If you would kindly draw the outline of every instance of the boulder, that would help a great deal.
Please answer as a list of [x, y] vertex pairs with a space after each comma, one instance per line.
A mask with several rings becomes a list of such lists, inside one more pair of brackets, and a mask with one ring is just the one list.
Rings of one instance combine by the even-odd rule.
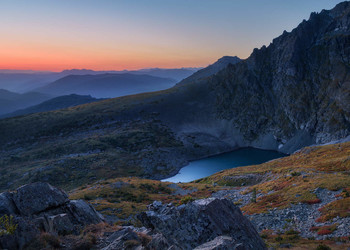
[[32, 184], [25, 185], [17, 189], [16, 193], [14, 195], [13, 199], [21, 215], [26, 216], [30, 216], [51, 209], [61, 206], [69, 202], [68, 196], [62, 189], [52, 187], [49, 183], [34, 183]]
[[0, 216], [5, 215], [3, 214], [11, 215], [11, 214], [13, 215], [18, 213], [18, 210], [14, 202], [13, 201], [13, 194], [12, 194], [8, 192], [5, 192], [0, 194]]
[[49, 228], [48, 232], [51, 232], [56, 233], [60, 235], [66, 235], [74, 232], [75, 228], [68, 215], [66, 214], [60, 214], [56, 215], [47, 217]]
[[99, 213], [89, 204], [82, 200], [71, 200], [67, 206], [67, 207], [74, 220], [79, 224], [85, 225], [92, 224], [96, 224], [104, 220], [103, 216]]
[[[160, 205], [159, 202], [149, 206], [149, 211], [141, 213], [138, 217], [145, 227], [151, 228], [155, 232], [160, 233], [166, 238], [170, 245], [178, 246], [184, 249], [192, 249], [210, 241], [214, 240], [211, 244], [231, 244], [242, 249], [266, 249], [265, 244], [252, 224], [247, 218], [243, 216], [239, 208], [234, 205], [232, 201], [225, 199], [209, 198], [207, 199], [198, 200], [188, 204], [176, 207], [170, 204], [166, 205]], [[219, 236], [226, 236], [222, 238], [216, 238]]]
[[0, 236], [0, 249], [22, 249], [39, 237], [40, 232], [47, 232], [53, 234], [63, 235], [71, 233], [78, 234], [85, 225], [99, 223], [104, 221], [103, 217], [89, 204], [81, 200], [69, 200], [67, 195], [63, 190], [54, 187], [47, 183], [34, 183], [20, 187], [14, 192], [5, 192], [0, 194], [0, 215], [7, 214], [14, 217], [14, 223], [18, 225], [14, 234]]

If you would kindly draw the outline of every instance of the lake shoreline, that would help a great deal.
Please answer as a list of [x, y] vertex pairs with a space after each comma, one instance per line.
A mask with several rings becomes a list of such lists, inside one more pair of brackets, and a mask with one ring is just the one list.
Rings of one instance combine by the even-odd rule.
[[289, 155], [277, 151], [271, 150], [262, 149], [251, 147], [244, 147], [214, 155], [209, 156], [198, 159], [191, 161], [185, 166], [179, 169], [179, 171], [174, 175], [170, 177], [162, 179], [161, 181], [166, 182], [190, 182], [202, 178], [206, 177], [220, 171], [227, 169], [250, 165], [255, 165], [263, 163], [279, 158], [284, 157]]

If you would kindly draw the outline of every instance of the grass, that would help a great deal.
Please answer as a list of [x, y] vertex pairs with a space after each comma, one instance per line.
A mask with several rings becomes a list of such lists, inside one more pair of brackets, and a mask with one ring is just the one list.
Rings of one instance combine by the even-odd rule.
[[185, 190], [190, 190], [195, 191], [188, 195], [174, 195], [174, 189], [167, 187], [172, 183], [133, 177], [126, 177], [122, 178], [118, 178], [101, 181], [75, 189], [70, 192], [70, 199], [84, 199], [90, 203], [100, 212], [106, 216], [112, 216], [119, 219], [121, 223], [137, 223], [136, 215], [142, 211], [146, 210], [149, 204], [156, 200], [162, 201], [164, 203], [171, 203], [178, 205], [198, 199], [210, 197], [213, 192], [223, 189], [223, 187], [215, 187], [204, 184], [195, 184], [191, 183], [185, 184], [178, 184], [179, 187]]
[[[285, 249], [284, 245], [288, 244], [290, 249], [299, 250], [322, 249], [333, 249], [338, 250], [347, 249], [350, 245], [350, 241], [347, 237], [328, 240], [323, 240], [307, 239], [299, 237], [298, 232], [292, 230], [283, 234], [281, 233], [277, 233], [272, 230], [263, 230], [260, 234], [264, 240], [268, 247], [276, 249]], [[321, 248], [321, 246], [328, 247], [330, 248]]]
[[[158, 92], [146, 93], [105, 100], [60, 110], [33, 114], [0, 120], [0, 175], [0, 191], [8, 189], [14, 189], [26, 183], [37, 181], [45, 181], [68, 190], [93, 182], [99, 179], [127, 176], [140, 176], [149, 177], [153, 175], [152, 170], [156, 171], [158, 166], [166, 166], [159, 174], [166, 174], [174, 171], [176, 167], [156, 156], [159, 151], [171, 149], [175, 152], [181, 149], [182, 143], [176, 139], [174, 135], [159, 119], [157, 112], [153, 112], [152, 107], [161, 105], [167, 96], [178, 91], [176, 87], [171, 89]], [[142, 161], [150, 157], [153, 162], [147, 165], [147, 172]]]
[[318, 222], [323, 222], [328, 221], [336, 217], [342, 217], [342, 218], [350, 216], [350, 199], [349, 197], [338, 200], [334, 201], [324, 206], [320, 209], [321, 215], [322, 216], [317, 219]]
[[[175, 166], [153, 155], [163, 149], [172, 148], [173, 151], [181, 150], [182, 145], [174, 136], [170, 131], [159, 123], [153, 121], [145, 122], [130, 122], [123, 125], [118, 125], [114, 128], [105, 129], [103, 132], [97, 131], [86, 134], [72, 136], [62, 139], [44, 141], [42, 144], [36, 144], [29, 146], [23, 151], [19, 151], [15, 154], [11, 151], [4, 153], [0, 159], [1, 178], [0, 181], [0, 190], [13, 189], [24, 184], [37, 181], [44, 181], [68, 190], [78, 187], [84, 184], [92, 183], [100, 179], [125, 176], [151, 176], [159, 165], [167, 166], [161, 171], [157, 171], [157, 174], [167, 174], [175, 169]], [[145, 167], [142, 160], [149, 159], [147, 163], [148, 172], [144, 171]]]

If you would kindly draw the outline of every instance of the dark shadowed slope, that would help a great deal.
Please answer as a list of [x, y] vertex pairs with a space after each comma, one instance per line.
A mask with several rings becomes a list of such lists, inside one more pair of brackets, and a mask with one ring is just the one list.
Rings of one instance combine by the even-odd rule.
[[[338, 5], [332, 10], [311, 15], [309, 20], [303, 22], [290, 33], [285, 32], [268, 46], [255, 50], [249, 58], [226, 68], [212, 76], [174, 87], [168, 90], [112, 99], [68, 109], [0, 120], [1, 149], [0, 154], [2, 173], [1, 188], [11, 187], [34, 180], [50, 180], [56, 185], [77, 186], [90, 180], [116, 176], [141, 176], [153, 178], [162, 178], [173, 174], [189, 160], [248, 146], [278, 150], [289, 153], [309, 144], [330, 142], [350, 135], [350, 2], [345, 2]], [[23, 175], [23, 169], [32, 175]]]
[[29, 92], [24, 94], [20, 94], [1, 89], [0, 90], [0, 115], [8, 113], [14, 111], [18, 109], [25, 108], [40, 103], [49, 99], [53, 97], [51, 95], [34, 92]]
[[48, 85], [36, 90], [39, 92], [58, 95], [76, 94], [87, 95], [92, 95], [93, 97], [104, 98], [115, 97], [153, 91], [160, 90], [172, 87], [176, 82], [175, 80], [167, 78], [163, 78], [146, 75], [138, 75], [126, 73], [124, 74], [112, 74], [90, 75], [70, 75], [60, 79]]
[[80, 95], [72, 94], [70, 95], [57, 97], [46, 101], [34, 106], [19, 110], [3, 115], [0, 116], [0, 118], [5, 118], [35, 113], [41, 112], [50, 111], [66, 108], [76, 106], [83, 104], [94, 102], [98, 101], [103, 99], [97, 99], [92, 97], [88, 95], [84, 96]]

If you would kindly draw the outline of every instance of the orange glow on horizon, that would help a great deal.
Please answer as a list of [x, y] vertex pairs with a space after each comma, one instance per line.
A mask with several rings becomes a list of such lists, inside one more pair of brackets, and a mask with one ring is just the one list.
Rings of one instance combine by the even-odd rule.
[[[303, 20], [309, 16], [311, 11], [334, 7], [334, 1], [320, 0], [299, 1], [298, 3], [283, 1], [273, 1], [269, 4], [262, 1], [226, 1], [202, 0], [200, 5], [195, 1], [122, 1], [100, 0], [49, 1], [39, 0], [26, 4], [22, 4], [28, 1], [3, 1], [0, 10], [0, 30], [1, 34], [0, 45], [0, 69], [42, 70], [59, 71], [66, 69], [79, 68], [98, 70], [119, 70], [158, 67], [162, 68], [203, 67], [213, 63], [222, 56], [237, 56], [241, 58], [247, 58], [254, 48], [260, 48], [263, 44], [267, 45], [284, 30], [291, 30]], [[270, 11], [273, 5], [274, 11]]]
[[77, 44], [65, 45], [67, 43], [50, 43], [28, 41], [24, 43], [2, 40], [4, 41], [0, 41], [0, 46], [7, 49], [0, 51], [0, 69], [27, 70], [50, 71], [61, 71], [67, 69], [83, 69], [81, 68], [96, 70], [134, 70], [144, 68], [154, 68], [152, 67], [167, 68], [196, 67], [204, 67], [212, 63], [219, 58], [215, 55], [205, 55], [199, 51], [191, 51], [187, 49], [180, 51], [174, 51], [170, 48], [154, 48], [154, 46], [145, 46], [127, 45], [119, 46], [119, 49], [107, 44], [102, 45], [94, 44], [94, 46]]
[[27, 70], [50, 71], [61, 71], [67, 69], [80, 69], [82, 68], [96, 70], [125, 70], [123, 69], [134, 70], [144, 68], [154, 68], [152, 67], [167, 68], [196, 67], [204, 67], [218, 59], [215, 57], [197, 58], [193, 59], [189, 58], [182, 58], [174, 57], [168, 58], [159, 54], [151, 55], [143, 55], [138, 53], [134, 53], [117, 55], [97, 55], [94, 53], [87, 54], [79, 53], [67, 53], [58, 51], [49, 53], [40, 53], [36, 51], [27, 50], [16, 53], [7, 52], [9, 53], [0, 52], [0, 69]]

